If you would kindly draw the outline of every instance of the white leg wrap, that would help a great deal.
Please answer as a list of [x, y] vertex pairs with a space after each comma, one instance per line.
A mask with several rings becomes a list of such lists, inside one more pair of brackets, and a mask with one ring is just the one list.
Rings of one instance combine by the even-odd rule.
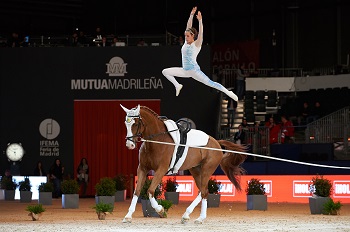
[[158, 203], [155, 199], [154, 197], [150, 197], [152, 195], [149, 195], [149, 199], [150, 199], [151, 205], [156, 211], [156, 212], [160, 212], [163, 208], [162, 206], [158, 204]]
[[198, 205], [202, 198], [201, 195], [201, 193], [199, 193], [197, 197], [195, 199], [186, 210], [186, 211], [182, 217], [182, 218], [187, 219], [189, 219], [189, 215], [193, 212], [194, 208]]
[[200, 217], [201, 219], [205, 219], [207, 215], [207, 199], [202, 199], [202, 203], [201, 208]]
[[123, 221], [123, 223], [130, 223], [132, 219], [132, 215], [135, 211], [138, 198], [136, 195], [133, 195], [133, 196], [128, 212], [124, 218]]

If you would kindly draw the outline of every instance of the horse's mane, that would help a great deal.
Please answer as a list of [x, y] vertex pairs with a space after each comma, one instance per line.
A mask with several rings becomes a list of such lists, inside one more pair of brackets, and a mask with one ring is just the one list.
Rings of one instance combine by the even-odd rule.
[[164, 118], [161, 117], [155, 112], [151, 109], [146, 106], [141, 106], [139, 107], [149, 112], [155, 116], [158, 120], [164, 121]]

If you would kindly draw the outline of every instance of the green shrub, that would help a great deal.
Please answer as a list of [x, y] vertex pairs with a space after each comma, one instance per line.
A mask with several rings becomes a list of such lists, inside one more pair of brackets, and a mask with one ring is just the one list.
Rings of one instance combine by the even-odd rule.
[[39, 214], [43, 212], [45, 212], [46, 209], [42, 207], [42, 204], [39, 204], [35, 205], [28, 205], [26, 209], [26, 211], [28, 211], [35, 214]]
[[19, 184], [19, 191], [30, 191], [32, 186], [31, 186], [30, 182], [29, 177], [25, 177], [24, 180], [25, 181], [20, 181]]
[[112, 213], [113, 209], [113, 205], [112, 204], [102, 203], [104, 202], [100, 202], [98, 203], [94, 206], [91, 208], [95, 209], [96, 213], [102, 212], [105, 213], [107, 212]]
[[80, 189], [80, 187], [77, 181], [73, 179], [69, 179], [67, 180], [63, 180], [61, 184], [61, 190], [63, 194], [78, 194]]
[[163, 184], [164, 190], [167, 192], [176, 192], [178, 185], [177, 181], [176, 183], [176, 178], [174, 177], [172, 178], [170, 178], [166, 180]]
[[326, 215], [330, 214], [334, 215], [338, 214], [339, 211], [343, 205], [342, 205], [340, 201], [334, 202], [333, 199], [329, 199], [323, 206], [323, 214], [328, 214]]
[[116, 191], [116, 185], [115, 180], [109, 177], [103, 177], [105, 178], [101, 178], [99, 182], [95, 185], [96, 193], [97, 196], [114, 196]]
[[53, 192], [54, 189], [53, 184], [52, 182], [48, 182], [44, 183], [41, 183], [38, 187], [39, 192]]
[[208, 182], [208, 190], [209, 194], [218, 194], [219, 191], [221, 186], [221, 182], [218, 181], [214, 178], [210, 178]]
[[316, 175], [316, 177], [313, 177], [310, 185], [310, 189], [313, 189], [311, 188], [313, 185], [314, 189], [314, 194], [321, 197], [328, 197], [331, 195], [332, 191], [332, 184], [330, 180], [326, 179], [321, 175]]
[[17, 183], [12, 180], [12, 178], [10, 178], [3, 176], [1, 182], [1, 189], [10, 190], [16, 190], [17, 186], [18, 186]]
[[128, 182], [128, 177], [125, 175], [123, 174], [119, 174], [115, 176], [114, 179], [116, 186], [116, 191], [119, 191], [126, 190], [128, 186], [129, 180]]
[[[152, 180], [152, 178], [146, 178], [146, 179], [142, 188], [141, 191], [140, 195], [141, 199], [149, 199], [147, 192], [147, 191], [151, 184]], [[154, 197], [155, 199], [159, 198], [162, 194], [162, 184], [159, 184], [156, 188], [154, 193]]]
[[260, 181], [259, 179], [253, 178], [247, 183], [246, 194], [249, 195], [265, 195], [265, 190], [264, 186]]

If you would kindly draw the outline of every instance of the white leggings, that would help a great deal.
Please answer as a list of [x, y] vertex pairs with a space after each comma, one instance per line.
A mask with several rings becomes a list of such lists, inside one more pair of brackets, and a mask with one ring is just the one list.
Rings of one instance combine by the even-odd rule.
[[229, 91], [223, 86], [219, 83], [213, 81], [207, 76], [199, 69], [191, 70], [184, 70], [183, 68], [179, 67], [174, 67], [170, 68], [167, 68], [162, 71], [162, 73], [175, 87], [175, 88], [179, 86], [180, 84], [175, 80], [174, 76], [178, 77], [187, 78], [193, 77], [192, 78], [208, 86], [216, 89], [228, 95]]

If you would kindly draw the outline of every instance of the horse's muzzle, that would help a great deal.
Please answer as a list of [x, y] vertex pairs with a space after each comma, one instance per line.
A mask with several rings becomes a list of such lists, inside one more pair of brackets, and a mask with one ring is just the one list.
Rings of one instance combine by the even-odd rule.
[[126, 143], [126, 147], [131, 150], [134, 149], [135, 149], [136, 146], [134, 142], [129, 140], [127, 140]]

